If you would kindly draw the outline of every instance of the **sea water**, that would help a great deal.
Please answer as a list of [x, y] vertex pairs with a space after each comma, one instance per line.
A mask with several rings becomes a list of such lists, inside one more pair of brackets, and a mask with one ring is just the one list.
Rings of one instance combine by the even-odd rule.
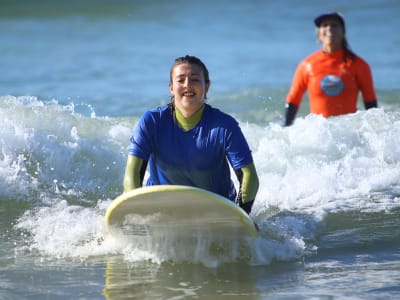
[[[398, 86], [400, 63], [398, 34], [400, 5], [397, 1], [338, 1], [331, 3], [316, 1], [118, 1], [1, 1], [0, 6], [0, 201], [0, 299], [343, 299], [387, 299], [400, 297], [400, 90]], [[211, 88], [208, 94], [208, 103], [234, 116], [239, 122], [252, 150], [260, 181], [260, 187], [251, 215], [260, 227], [260, 237], [254, 239], [210, 241], [202, 235], [184, 242], [172, 236], [129, 243], [109, 239], [105, 231], [103, 214], [113, 199], [121, 193], [127, 146], [134, 127], [143, 111], [169, 102], [169, 71], [174, 59], [187, 54], [196, 55], [204, 61], [210, 72]], [[358, 113], [326, 119], [308, 113], [308, 102], [305, 96], [294, 126], [282, 128], [284, 101], [296, 66], [302, 58], [319, 48], [312, 19], [317, 15], [328, 10], [338, 10], [344, 13], [348, 40], [354, 51], [368, 61], [373, 73], [379, 108], [365, 111], [360, 99]]]

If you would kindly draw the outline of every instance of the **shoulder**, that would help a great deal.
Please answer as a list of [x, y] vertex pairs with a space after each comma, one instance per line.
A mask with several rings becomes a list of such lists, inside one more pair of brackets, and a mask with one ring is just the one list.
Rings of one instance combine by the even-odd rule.
[[352, 60], [352, 64], [354, 67], [357, 73], [361, 76], [368, 76], [371, 74], [371, 70], [370, 66], [365, 59], [355, 54]]
[[357, 55], [355, 55], [354, 59], [356, 63], [361, 65], [368, 66], [369, 66], [369, 65], [365, 59]]
[[141, 117], [138, 124], [139, 127], [144, 129], [145, 128], [149, 129], [154, 128], [161, 126], [171, 120], [172, 116], [170, 109], [168, 105], [164, 105], [166, 106], [162, 106], [146, 111]]
[[147, 111], [142, 115], [142, 119], [147, 120], [153, 119], [154, 120], [161, 119], [166, 116], [171, 115], [171, 113], [169, 105], [163, 105], [165, 106], [160, 106], [153, 109], [151, 109]]
[[224, 112], [217, 108], [210, 106], [212, 105], [206, 104], [205, 107], [205, 114], [208, 118], [207, 122], [211, 121], [216, 122], [222, 125], [225, 124], [227, 125], [238, 124], [237, 120], [232, 116], [229, 114]]
[[298, 71], [302, 71], [307, 73], [311, 71], [311, 67], [323, 58], [323, 51], [321, 50], [317, 50], [304, 58], [301, 60], [297, 67]]
[[146, 112], [145, 111], [145, 115], [163, 115], [168, 112], [170, 112], [170, 106], [168, 105], [164, 105], [162, 106], [161, 106], [151, 109]]
[[323, 52], [320, 48], [320, 50], [318, 50], [310, 54], [303, 59], [302, 62], [306, 62], [307, 63], [320, 58], [322, 55], [323, 57]]

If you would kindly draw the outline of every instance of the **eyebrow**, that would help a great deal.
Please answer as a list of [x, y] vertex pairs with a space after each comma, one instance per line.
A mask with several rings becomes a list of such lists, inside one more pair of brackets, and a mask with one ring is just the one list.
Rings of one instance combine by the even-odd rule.
[[[186, 77], [186, 74], [178, 74], [174, 77], [177, 78], [182, 77]], [[190, 73], [189, 76], [201, 76], [201, 74], [199, 73]]]

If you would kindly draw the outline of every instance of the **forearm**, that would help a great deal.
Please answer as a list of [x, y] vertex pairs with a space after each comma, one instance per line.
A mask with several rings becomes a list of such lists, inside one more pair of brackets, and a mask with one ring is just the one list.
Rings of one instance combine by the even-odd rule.
[[251, 210], [253, 204], [258, 190], [259, 184], [258, 176], [255, 168], [254, 163], [252, 163], [236, 171], [236, 174], [240, 183], [240, 187], [238, 195], [237, 194], [236, 204], [242, 208], [246, 213], [250, 214]]
[[143, 162], [145, 162], [141, 159], [132, 155], [128, 155], [125, 171], [124, 180], [123, 179], [124, 192], [127, 192], [134, 189], [142, 186], [141, 169], [142, 171]]
[[377, 100], [373, 100], [373, 101], [364, 102], [365, 109], [376, 108], [378, 107], [377, 102]]
[[257, 173], [255, 167], [254, 163], [252, 163], [242, 168], [243, 176], [241, 193], [242, 191], [242, 202], [245, 203], [250, 201], [254, 201], [259, 187], [259, 181]]
[[284, 118], [285, 118], [284, 122], [284, 126], [291, 126], [295, 118], [296, 114], [298, 110], [298, 106], [294, 104], [290, 103], [287, 103], [285, 106], [285, 114]]

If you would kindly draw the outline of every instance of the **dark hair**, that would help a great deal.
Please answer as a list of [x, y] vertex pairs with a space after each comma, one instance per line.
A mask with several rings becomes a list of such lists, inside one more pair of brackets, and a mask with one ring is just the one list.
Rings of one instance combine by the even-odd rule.
[[[204, 63], [198, 58], [194, 56], [187, 55], [185, 56], [176, 58], [170, 70], [170, 85], [172, 82], [172, 74], [174, 69], [177, 65], [184, 64], [191, 64], [199, 66], [202, 70], [204, 78], [206, 84], [210, 83], [209, 74], [208, 70]], [[173, 106], [174, 96], [171, 96], [170, 109], [173, 110], [174, 108]], [[207, 99], [207, 95], [205, 95], [205, 99]]]
[[344, 52], [343, 59], [346, 64], [347, 59], [353, 60], [357, 57], [355, 53], [352, 51], [350, 46], [348, 42], [346, 37], [344, 35], [343, 39], [342, 48], [343, 46]]
[[210, 82], [209, 78], [209, 74], [208, 70], [203, 62], [198, 58], [194, 56], [187, 55], [185, 56], [176, 58], [173, 65], [172, 66], [170, 72], [170, 83], [172, 83], [172, 73], [174, 69], [177, 65], [184, 64], [190, 64], [197, 65], [202, 69], [204, 77], [205, 82], [208, 83]]

